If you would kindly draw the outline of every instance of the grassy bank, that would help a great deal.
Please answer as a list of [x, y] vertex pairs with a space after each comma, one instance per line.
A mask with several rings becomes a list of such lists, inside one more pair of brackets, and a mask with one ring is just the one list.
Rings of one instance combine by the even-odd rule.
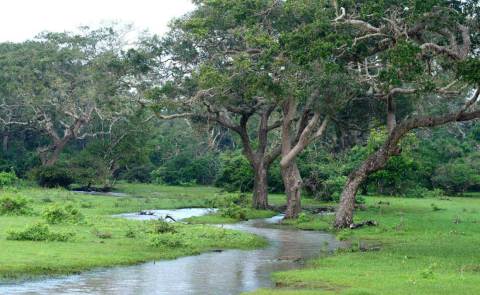
[[[476, 294], [480, 294], [480, 252], [478, 248], [480, 241], [480, 198], [417, 199], [368, 197], [365, 211], [359, 211], [356, 216], [357, 220], [373, 219], [379, 222], [379, 226], [352, 230], [344, 230], [337, 233], [339, 238], [352, 240], [352, 247], [341, 251], [330, 257], [311, 261], [305, 269], [276, 273], [274, 279], [280, 288], [269, 290], [259, 290], [253, 294]], [[299, 228], [317, 230], [327, 228], [331, 222], [331, 216], [312, 218], [307, 216], [293, 224]]]
[[[151, 260], [166, 259], [195, 254], [219, 248], [252, 248], [264, 246], [265, 241], [257, 236], [201, 225], [185, 225], [177, 224], [161, 233], [164, 229], [162, 224], [126, 220], [110, 217], [111, 214], [163, 208], [201, 207], [207, 205], [217, 192], [214, 188], [198, 187], [191, 188], [136, 185], [120, 185], [119, 189], [133, 194], [131, 197], [95, 196], [69, 192], [64, 190], [29, 188], [0, 190], [0, 199], [8, 197], [12, 199], [26, 198], [27, 203], [25, 212], [4, 212], [0, 217], [0, 279], [6, 279], [44, 275], [75, 273], [97, 267], [132, 264]], [[39, 223], [47, 223], [43, 214], [47, 208], [62, 207], [69, 205], [78, 210], [83, 218], [77, 222], [66, 221], [48, 225], [50, 232], [56, 235], [69, 236], [68, 242], [50, 241], [8, 240], [10, 230], [20, 234], [29, 226]], [[41, 234], [34, 231], [33, 239]]]

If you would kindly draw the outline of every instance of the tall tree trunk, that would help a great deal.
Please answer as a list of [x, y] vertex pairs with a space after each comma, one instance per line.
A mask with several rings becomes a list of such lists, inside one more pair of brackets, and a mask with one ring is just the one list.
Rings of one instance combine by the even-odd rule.
[[5, 155], [8, 151], [9, 141], [9, 134], [4, 134], [3, 136], [2, 147], [3, 152]]
[[252, 165], [254, 169], [254, 178], [253, 205], [254, 209], [266, 209], [269, 207], [268, 202], [268, 168], [265, 164], [263, 160], [259, 163]]
[[285, 188], [285, 192], [287, 197], [287, 208], [285, 214], [285, 219], [292, 219], [297, 218], [301, 210], [301, 191], [303, 186], [303, 182], [297, 165], [295, 160], [292, 160], [289, 165], [281, 167], [281, 172]]
[[64, 149], [65, 148], [66, 142], [63, 141], [55, 143], [51, 148], [49, 153], [48, 150], [42, 160], [44, 166], [49, 167], [55, 165], [58, 160], [61, 153]]
[[349, 225], [353, 223], [353, 215], [354, 211], [355, 199], [359, 187], [362, 183], [367, 177], [367, 174], [362, 171], [356, 171], [356, 173], [352, 173], [349, 177], [342, 192], [339, 206], [336, 214], [335, 227], [340, 228], [348, 227]]
[[387, 128], [389, 133], [391, 133], [396, 126], [396, 122], [395, 103], [393, 97], [389, 96], [387, 99]]

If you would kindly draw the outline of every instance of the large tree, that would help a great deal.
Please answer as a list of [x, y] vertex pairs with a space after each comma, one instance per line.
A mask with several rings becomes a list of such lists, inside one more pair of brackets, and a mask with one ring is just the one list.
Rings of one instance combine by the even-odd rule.
[[[17, 44], [3, 43], [1, 47], [0, 65], [2, 69], [0, 80], [2, 87], [3, 112], [2, 121], [5, 125], [22, 124], [40, 131], [50, 140], [38, 149], [39, 155], [43, 165], [49, 166], [55, 164], [66, 145], [73, 140], [98, 135], [98, 131], [91, 128], [93, 120], [102, 121], [104, 125], [111, 126], [122, 117], [121, 113], [129, 107], [123, 97], [128, 96], [128, 89], [124, 80], [127, 74], [121, 57], [122, 47], [120, 35], [110, 27], [96, 30], [86, 29], [79, 33], [44, 33], [33, 40]], [[100, 133], [109, 132], [107, 127]]]
[[279, 70], [275, 66], [276, 44], [272, 25], [261, 12], [275, 13], [276, 5], [264, 0], [234, 1], [219, 0], [221, 1], [196, 1], [197, 7], [193, 12], [173, 22], [169, 34], [157, 43], [155, 38], [145, 43], [145, 55], [156, 58], [152, 67], [156, 69], [151, 89], [143, 93], [152, 100], [142, 102], [150, 105], [153, 100], [153, 108], [160, 119], [188, 118], [194, 122], [214, 123], [230, 130], [237, 135], [242, 145], [244, 155], [251, 164], [255, 177], [254, 182], [253, 207], [263, 209], [268, 208], [268, 169], [280, 153], [280, 147], [271, 140], [275, 138], [270, 134], [280, 127], [278, 108], [278, 102], [275, 97], [279, 89], [274, 73]]
[[370, 174], [383, 168], [391, 157], [401, 153], [400, 142], [405, 135], [417, 128], [438, 126], [446, 123], [472, 120], [480, 117], [480, 112], [475, 107], [478, 97], [478, 68], [479, 62], [475, 55], [478, 50], [475, 42], [478, 29], [478, 16], [470, 9], [479, 9], [474, 1], [402, 1], [389, 2], [363, 1], [361, 6], [348, 1], [342, 1], [343, 6], [334, 21], [337, 26], [350, 29], [354, 41], [347, 45], [351, 61], [350, 65], [352, 73], [356, 73], [358, 80], [370, 88], [369, 93], [385, 105], [385, 118], [388, 134], [382, 146], [372, 154], [356, 169], [349, 176], [341, 196], [341, 200], [336, 216], [335, 226], [340, 228], [352, 225], [355, 199], [358, 188]]

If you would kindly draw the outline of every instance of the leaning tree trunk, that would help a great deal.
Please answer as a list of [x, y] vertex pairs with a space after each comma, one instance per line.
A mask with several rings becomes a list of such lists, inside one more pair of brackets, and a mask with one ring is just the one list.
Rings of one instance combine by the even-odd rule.
[[59, 158], [62, 151], [63, 151], [66, 144], [66, 141], [62, 141], [54, 144], [47, 149], [43, 152], [45, 154], [41, 155], [42, 161], [43, 166], [49, 167], [55, 165]]
[[286, 166], [281, 168], [281, 172], [285, 188], [285, 192], [287, 197], [287, 208], [285, 214], [285, 219], [296, 219], [301, 211], [301, 191], [303, 186], [303, 182], [297, 165], [293, 159], [290, 164]]
[[336, 215], [335, 226], [338, 228], [348, 227], [352, 223], [355, 199], [356, 194], [360, 185], [370, 174], [383, 168], [391, 156], [398, 155], [402, 152], [398, 144], [403, 137], [410, 131], [417, 128], [426, 127], [431, 127], [440, 126], [452, 122], [457, 122], [468, 121], [480, 118], [480, 110], [467, 112], [468, 107], [474, 104], [480, 95], [480, 89], [477, 89], [474, 95], [465, 105], [460, 111], [448, 113], [440, 116], [433, 116], [415, 117], [396, 125], [390, 133], [387, 139], [381, 148], [371, 155], [362, 164], [359, 168], [350, 175], [342, 193], [339, 207]]
[[350, 226], [353, 222], [353, 217], [355, 202], [355, 198], [358, 190], [360, 186], [367, 177], [367, 174], [359, 170], [351, 174], [348, 179], [342, 192], [340, 200], [341, 200], [336, 214], [335, 227], [338, 228], [342, 228]]
[[268, 168], [263, 162], [256, 165], [252, 165], [254, 169], [254, 176], [253, 207], [256, 209], [266, 209], [269, 207], [268, 202]]

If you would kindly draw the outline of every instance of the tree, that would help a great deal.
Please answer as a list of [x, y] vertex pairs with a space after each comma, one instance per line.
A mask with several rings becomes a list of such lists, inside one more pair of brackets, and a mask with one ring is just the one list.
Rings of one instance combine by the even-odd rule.
[[[373, 1], [363, 1], [361, 8], [352, 6], [347, 1], [339, 16], [333, 21], [336, 25], [349, 27], [354, 37], [351, 47], [351, 69], [357, 73], [358, 79], [370, 87], [370, 93], [386, 104], [386, 118], [389, 134], [382, 146], [368, 157], [357, 169], [350, 174], [341, 196], [340, 204], [336, 215], [335, 226], [339, 228], [348, 226], [353, 223], [353, 216], [355, 196], [359, 187], [371, 173], [383, 168], [391, 156], [402, 153], [398, 145], [405, 135], [416, 128], [439, 126], [447, 123], [472, 120], [480, 117], [480, 111], [474, 109], [479, 93], [478, 88], [472, 96], [472, 90], [478, 87], [478, 67], [473, 69], [472, 64], [480, 64], [474, 56], [476, 50], [472, 50], [477, 18], [476, 14], [468, 14], [473, 2], [454, 1], [450, 2], [438, 1], [403, 1], [380, 3]], [[401, 113], [396, 107], [396, 100], [403, 102]], [[471, 96], [467, 101], [465, 97], [469, 92]], [[398, 118], [400, 112], [402, 117]]]
[[[268, 208], [268, 169], [280, 153], [280, 148], [271, 142], [271, 133], [280, 127], [281, 122], [276, 120], [278, 103], [274, 99], [278, 86], [272, 75], [272, 69], [275, 47], [270, 30], [272, 25], [256, 12], [274, 9], [269, 1], [258, 0], [240, 1], [222, 1], [196, 1], [197, 9], [188, 15], [173, 22], [171, 32], [156, 46], [154, 40], [149, 43], [151, 45], [148, 55], [157, 57], [157, 80], [161, 87], [155, 86], [145, 94], [154, 101], [153, 109], [160, 119], [190, 118], [193, 122], [215, 123], [236, 133], [242, 144], [243, 152], [254, 171], [253, 207], [261, 209]], [[147, 100], [145, 104], [152, 105]]]
[[126, 74], [121, 57], [121, 39], [119, 33], [110, 28], [94, 30], [85, 30], [79, 34], [67, 33], [45, 33], [39, 36], [35, 40], [17, 44], [3, 43], [0, 52], [0, 62], [3, 70], [1, 78], [3, 104], [1, 109], [10, 116], [1, 117], [4, 125], [21, 124], [42, 131], [49, 139], [49, 143], [38, 148], [38, 152], [43, 165], [48, 166], [55, 164], [66, 145], [73, 140], [95, 136], [100, 134], [89, 128], [94, 120], [98, 120], [111, 127], [122, 117], [119, 105], [123, 110], [127, 109], [122, 98], [129, 94], [122, 80]]

